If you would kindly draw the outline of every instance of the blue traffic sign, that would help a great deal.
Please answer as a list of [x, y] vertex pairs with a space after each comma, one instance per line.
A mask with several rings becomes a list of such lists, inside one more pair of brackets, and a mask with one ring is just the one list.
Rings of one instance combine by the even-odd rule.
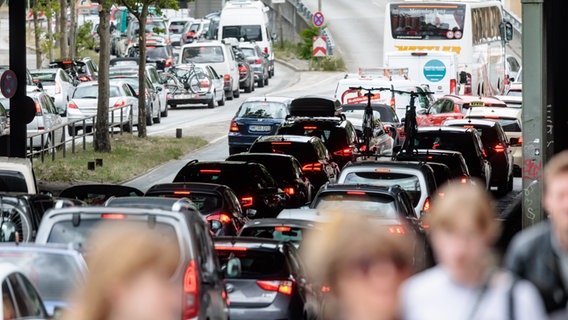
[[320, 27], [324, 24], [325, 18], [324, 20], [324, 16], [322, 12], [319, 11], [313, 14], [312, 21], [315, 27]]
[[423, 70], [424, 75], [427, 80], [431, 82], [437, 82], [442, 81], [446, 74], [446, 68], [445, 64], [441, 61], [437, 59], [434, 59], [429, 61], [424, 65]]
[[17, 88], [17, 78], [15, 73], [11, 70], [6, 70], [2, 75], [0, 79], [0, 86], [1, 92], [4, 96], [5, 97], [9, 99], [13, 97], [15, 95]]

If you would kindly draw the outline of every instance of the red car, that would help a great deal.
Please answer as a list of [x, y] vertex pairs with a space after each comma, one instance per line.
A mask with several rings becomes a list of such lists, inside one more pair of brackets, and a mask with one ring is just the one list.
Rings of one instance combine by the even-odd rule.
[[507, 107], [506, 103], [498, 99], [490, 97], [470, 96], [445, 95], [438, 99], [427, 109], [419, 110], [416, 118], [418, 126], [442, 126], [445, 120], [462, 119], [467, 112], [469, 108], [476, 107]]

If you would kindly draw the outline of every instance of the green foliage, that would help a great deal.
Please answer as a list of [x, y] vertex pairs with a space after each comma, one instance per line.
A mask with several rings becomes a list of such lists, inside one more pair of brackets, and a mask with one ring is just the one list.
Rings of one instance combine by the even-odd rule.
[[323, 57], [321, 58], [312, 58], [310, 65], [310, 69], [318, 71], [345, 71], [345, 65], [344, 61], [340, 56], [339, 58], [335, 57]]
[[139, 19], [140, 19], [144, 7], [147, 11], [150, 7], [159, 15], [163, 14], [162, 13], [161, 9], [165, 8], [172, 9], [179, 9], [179, 5], [177, 0], [119, 0], [118, 2], [126, 7], [130, 13], [131, 13]]
[[317, 36], [319, 36], [319, 28], [315, 27], [311, 27], [313, 28], [308, 28], [299, 33], [303, 40], [299, 50], [299, 57], [306, 60], [311, 59], [313, 54], [313, 38]]
[[87, 21], [77, 29], [76, 40], [76, 44], [78, 52], [88, 49], [95, 49], [96, 41], [91, 32], [93, 25], [93, 21]]

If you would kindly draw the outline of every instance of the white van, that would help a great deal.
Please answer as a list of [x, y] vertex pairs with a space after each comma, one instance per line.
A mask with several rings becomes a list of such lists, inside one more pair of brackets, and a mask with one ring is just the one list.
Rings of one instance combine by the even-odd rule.
[[234, 38], [246, 42], [256, 42], [261, 48], [264, 53], [268, 55], [269, 59], [269, 77], [274, 76], [274, 67], [273, 36], [270, 31], [270, 26], [268, 16], [269, 7], [265, 6], [260, 0], [232, 0], [227, 1], [221, 12], [218, 27], [218, 35], [217, 39]]
[[458, 79], [458, 74], [459, 70], [457, 53], [452, 52], [430, 51], [411, 52], [409, 51], [401, 52], [397, 51], [387, 53], [384, 58], [384, 66], [387, 68], [408, 68], [408, 72], [409, 78], [422, 84], [427, 84], [436, 98], [448, 94], [459, 94]]
[[213, 67], [218, 74], [224, 78], [224, 89], [227, 101], [240, 96], [240, 84], [239, 79], [240, 77], [238, 65], [233, 51], [230, 44], [216, 40], [206, 40], [204, 41], [198, 41], [183, 45], [180, 50], [178, 58], [177, 64], [181, 65], [193, 63], [198, 64], [207, 64]]
[[[359, 69], [359, 73], [355, 74], [346, 74], [344, 78], [338, 81], [335, 91], [334, 98], [338, 100], [343, 104], [351, 104], [366, 103], [368, 98], [364, 96], [365, 91], [351, 90], [352, 87], [373, 88], [390, 88], [394, 90], [412, 92], [430, 92], [428, 86], [409, 79], [406, 72], [401, 69], [398, 70], [403, 71], [400, 75], [391, 73], [389, 76], [382, 75], [385, 68], [372, 68], [368, 69]], [[372, 99], [372, 103], [377, 103], [391, 105], [400, 119], [405, 118], [406, 108], [410, 101], [410, 95], [398, 93], [390, 91], [375, 91]], [[426, 109], [433, 103], [434, 99], [433, 95], [429, 94], [416, 98], [415, 103], [417, 111], [421, 109]]]

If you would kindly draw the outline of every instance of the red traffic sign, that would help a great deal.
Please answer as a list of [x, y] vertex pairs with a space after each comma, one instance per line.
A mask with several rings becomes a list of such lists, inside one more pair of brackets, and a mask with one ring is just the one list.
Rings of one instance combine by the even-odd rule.
[[313, 37], [313, 56], [316, 57], [323, 57], [327, 56], [327, 46], [326, 37], [323, 36]]
[[312, 19], [313, 24], [317, 27], [321, 27], [324, 23], [325, 20], [322, 12], [318, 11], [313, 14]]
[[13, 97], [15, 95], [17, 88], [17, 78], [15, 72], [11, 70], [6, 70], [2, 75], [0, 79], [0, 86], [1, 92], [3, 96], [9, 99]]

